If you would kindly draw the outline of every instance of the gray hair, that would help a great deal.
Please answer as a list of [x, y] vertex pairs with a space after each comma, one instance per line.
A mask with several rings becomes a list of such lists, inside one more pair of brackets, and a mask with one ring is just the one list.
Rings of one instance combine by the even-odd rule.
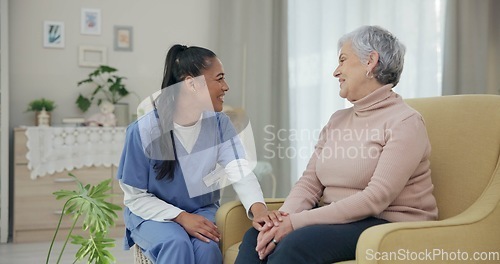
[[384, 85], [391, 83], [396, 86], [399, 81], [403, 68], [404, 63], [405, 47], [395, 36], [385, 29], [379, 26], [363, 26], [341, 37], [338, 42], [338, 49], [340, 50], [345, 43], [350, 42], [354, 51], [362, 63], [367, 63], [371, 52], [376, 51], [379, 55], [379, 63], [373, 70], [373, 74], [377, 81]]

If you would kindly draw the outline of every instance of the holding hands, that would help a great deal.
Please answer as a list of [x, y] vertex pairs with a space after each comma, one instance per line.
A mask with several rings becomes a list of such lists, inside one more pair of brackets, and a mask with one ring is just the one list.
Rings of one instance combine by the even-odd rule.
[[276, 210], [272, 211], [267, 211], [267, 209], [262, 203], [257, 203], [251, 206], [251, 210], [254, 215], [252, 226], [257, 230], [260, 231], [257, 240], [257, 245], [256, 250], [259, 254], [259, 258], [262, 260], [274, 250], [280, 240], [293, 230], [293, 228], [288, 213]]
[[279, 242], [288, 234], [293, 231], [293, 227], [290, 219], [287, 213], [281, 217], [282, 219], [281, 224], [273, 226], [269, 229], [264, 230], [260, 230], [259, 234], [257, 238], [257, 245], [256, 250], [258, 253], [260, 260], [265, 259], [277, 246]]
[[254, 217], [253, 218], [252, 224], [255, 229], [259, 231], [264, 231], [270, 229], [274, 226], [278, 226], [283, 220], [283, 216], [289, 215], [287, 213], [275, 210], [271, 211], [268, 211], [266, 206], [261, 203], [254, 203], [250, 209]]
[[[209, 220], [202, 216], [185, 212], [182, 212], [173, 220], [181, 225], [186, 231], [190, 235], [208, 243], [212, 240], [218, 243], [221, 235], [216, 225]], [[289, 223], [288, 213], [275, 210], [273, 211], [268, 211], [266, 206], [261, 203], [256, 203], [251, 207], [251, 211], [254, 216], [253, 219], [252, 224], [254, 228], [262, 232], [269, 232], [275, 228], [280, 226], [280, 223], [284, 221], [285, 216]]]

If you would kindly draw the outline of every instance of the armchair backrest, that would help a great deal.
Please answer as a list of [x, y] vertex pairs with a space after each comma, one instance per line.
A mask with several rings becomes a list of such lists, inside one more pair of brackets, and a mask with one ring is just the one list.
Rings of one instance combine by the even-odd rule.
[[431, 175], [434, 186], [434, 194], [437, 200], [439, 212], [439, 219], [445, 219], [463, 212], [479, 197], [492, 178], [500, 156], [500, 95], [454, 95], [428, 98], [406, 99], [407, 103], [416, 110], [421, 113], [425, 121], [432, 148], [431, 157]]

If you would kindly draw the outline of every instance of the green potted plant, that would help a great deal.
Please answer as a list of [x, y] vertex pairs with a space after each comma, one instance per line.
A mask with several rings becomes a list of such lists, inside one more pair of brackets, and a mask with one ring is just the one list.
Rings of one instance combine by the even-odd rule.
[[[63, 213], [60, 218], [47, 255], [46, 264], [48, 264], [53, 246], [57, 236], [63, 215], [72, 215], [73, 222], [68, 234], [63, 245], [56, 263], [60, 263], [61, 258], [70, 237], [72, 238], [72, 244], [81, 245], [75, 256], [75, 262], [87, 258], [87, 263], [99, 263], [106, 264], [115, 262], [115, 258], [107, 248], [115, 247], [114, 239], [107, 237], [109, 228], [115, 225], [115, 221], [118, 217], [115, 211], [121, 210], [121, 206], [105, 201], [112, 196], [108, 193], [111, 189], [111, 179], [105, 180], [94, 186], [89, 184], [84, 186], [73, 174], [69, 173], [70, 176], [75, 178], [77, 185], [77, 191], [61, 190], [53, 193], [57, 199], [65, 199], [66, 201], [63, 207]], [[79, 235], [72, 235], [75, 226], [80, 217], [83, 217], [83, 222], [82, 229], [88, 231], [88, 237], [85, 238]]]
[[97, 69], [89, 73], [88, 77], [77, 84], [79, 86], [84, 84], [93, 86], [93, 91], [87, 96], [80, 94], [76, 101], [77, 106], [85, 113], [96, 99], [98, 100], [97, 104], [99, 105], [102, 100], [107, 100], [114, 104], [118, 103], [122, 99], [127, 96], [129, 92], [122, 81], [127, 78], [122, 76], [116, 75], [117, 69], [106, 65], [100, 65]]
[[50, 124], [50, 114], [56, 107], [55, 102], [44, 98], [39, 98], [41, 99], [36, 99], [32, 101], [28, 104], [28, 109], [27, 107], [26, 112], [35, 112], [35, 124], [38, 125], [39, 118], [38, 117], [41, 112], [45, 110], [47, 115], [48, 115], [48, 124]]

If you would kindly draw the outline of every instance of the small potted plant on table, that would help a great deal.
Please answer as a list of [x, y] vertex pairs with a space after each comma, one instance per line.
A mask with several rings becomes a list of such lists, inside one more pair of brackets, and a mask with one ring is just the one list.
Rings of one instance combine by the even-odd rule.
[[56, 107], [54, 101], [43, 98], [39, 99], [37, 99], [30, 102], [26, 111], [27, 112], [35, 112], [35, 125], [38, 126], [39, 124], [39, 115], [42, 113], [48, 115], [48, 119], [47, 122], [49, 126], [50, 124], [50, 114]]

